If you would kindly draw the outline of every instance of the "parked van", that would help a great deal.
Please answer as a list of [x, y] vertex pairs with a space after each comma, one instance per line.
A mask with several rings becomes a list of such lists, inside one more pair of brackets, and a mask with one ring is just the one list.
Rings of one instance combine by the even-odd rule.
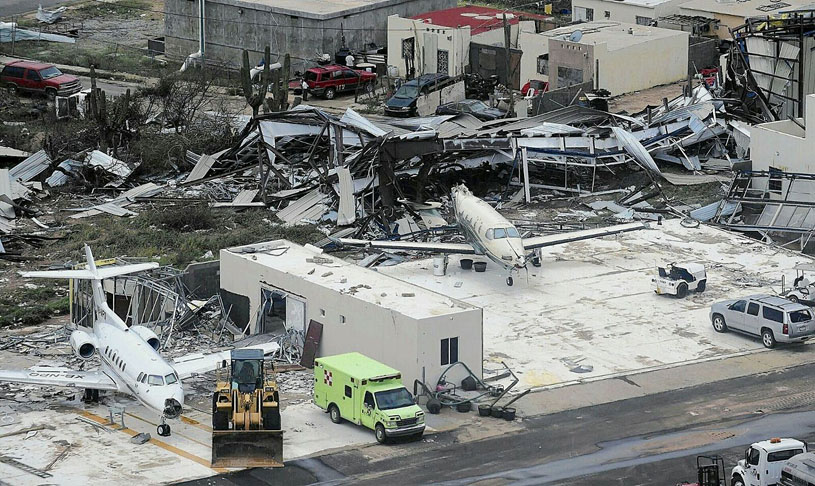
[[358, 425], [374, 430], [378, 443], [385, 443], [390, 437], [407, 436], [422, 437], [425, 427], [424, 412], [415, 404], [413, 396], [402, 384], [400, 372], [359, 353], [354, 352], [344, 354], [319, 358], [314, 361], [315, 382], [313, 399], [316, 405], [329, 413], [333, 423], [341, 423], [343, 419]]

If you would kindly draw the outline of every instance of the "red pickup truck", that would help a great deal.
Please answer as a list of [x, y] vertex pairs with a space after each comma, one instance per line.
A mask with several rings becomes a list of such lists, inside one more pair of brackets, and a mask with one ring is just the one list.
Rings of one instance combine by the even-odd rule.
[[0, 85], [4, 86], [11, 93], [22, 91], [42, 93], [52, 99], [58, 96], [68, 96], [81, 91], [82, 87], [81, 83], [76, 77], [62, 73], [55, 65], [30, 61], [15, 60], [7, 64], [0, 73]]
[[353, 69], [345, 66], [337, 65], [327, 65], [318, 67], [311, 68], [305, 71], [304, 78], [309, 87], [309, 92], [317, 96], [321, 96], [327, 99], [332, 99], [340, 92], [356, 91], [358, 87], [364, 92], [369, 93], [373, 91], [377, 75], [367, 71]]

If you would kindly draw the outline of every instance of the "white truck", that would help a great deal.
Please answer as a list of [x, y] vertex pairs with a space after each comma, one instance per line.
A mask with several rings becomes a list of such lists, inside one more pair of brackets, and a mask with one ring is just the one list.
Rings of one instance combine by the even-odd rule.
[[815, 452], [808, 452], [795, 456], [788, 460], [782, 468], [779, 486], [808, 486], [815, 485]]
[[707, 277], [704, 265], [697, 263], [687, 263], [681, 264], [673, 262], [664, 267], [657, 267], [657, 275], [652, 278], [652, 287], [657, 294], [668, 294], [683, 298], [687, 295], [688, 291], [693, 291], [701, 293], [705, 290]]
[[782, 474], [782, 469], [788, 464], [788, 460], [807, 451], [807, 443], [791, 438], [774, 438], [754, 443], [745, 451], [744, 459], [739, 460], [736, 466], [731, 471], [731, 486], [776, 486], [780, 481]]

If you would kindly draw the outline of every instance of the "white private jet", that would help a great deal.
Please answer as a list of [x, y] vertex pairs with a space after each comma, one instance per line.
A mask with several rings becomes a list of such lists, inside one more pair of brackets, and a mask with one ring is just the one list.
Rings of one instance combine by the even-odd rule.
[[512, 272], [527, 268], [527, 263], [534, 258], [534, 250], [549, 246], [647, 228], [645, 224], [638, 222], [536, 237], [522, 238], [516, 227], [485, 201], [475, 195], [464, 185], [456, 185], [451, 191], [455, 219], [466, 240], [466, 243], [445, 243], [337, 238], [333, 240], [340, 245], [366, 247], [390, 250], [412, 250], [439, 253], [470, 254], [484, 255], [508, 270], [507, 285], [513, 286]]
[[[87, 360], [98, 354], [102, 366], [96, 371], [77, 371], [64, 368], [34, 367], [27, 370], [0, 370], [0, 382], [5, 382], [85, 388], [86, 394], [98, 398], [98, 390], [115, 391], [133, 396], [147, 407], [161, 415], [157, 431], [160, 436], [170, 436], [171, 428], [164, 420], [180, 418], [184, 395], [182, 380], [194, 374], [215, 370], [223, 360], [229, 360], [229, 351], [207, 355], [197, 354], [166, 361], [158, 352], [160, 341], [153, 331], [143, 326], [129, 326], [108, 307], [102, 285], [102, 279], [158, 268], [158, 263], [131, 264], [97, 269], [90, 249], [86, 244], [87, 269], [25, 272], [20, 273], [24, 277], [67, 279], [86, 279], [92, 281], [94, 305], [93, 330], [76, 329], [70, 335], [70, 344], [76, 356]], [[263, 349], [265, 355], [278, 349], [276, 342], [251, 346]]]

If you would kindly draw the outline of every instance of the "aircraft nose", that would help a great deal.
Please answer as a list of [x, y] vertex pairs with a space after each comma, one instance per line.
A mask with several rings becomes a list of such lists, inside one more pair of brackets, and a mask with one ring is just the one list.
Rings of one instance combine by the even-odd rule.
[[165, 400], [163, 413], [166, 418], [176, 418], [180, 416], [182, 412], [182, 405], [177, 399], [173, 398], [168, 398]]

